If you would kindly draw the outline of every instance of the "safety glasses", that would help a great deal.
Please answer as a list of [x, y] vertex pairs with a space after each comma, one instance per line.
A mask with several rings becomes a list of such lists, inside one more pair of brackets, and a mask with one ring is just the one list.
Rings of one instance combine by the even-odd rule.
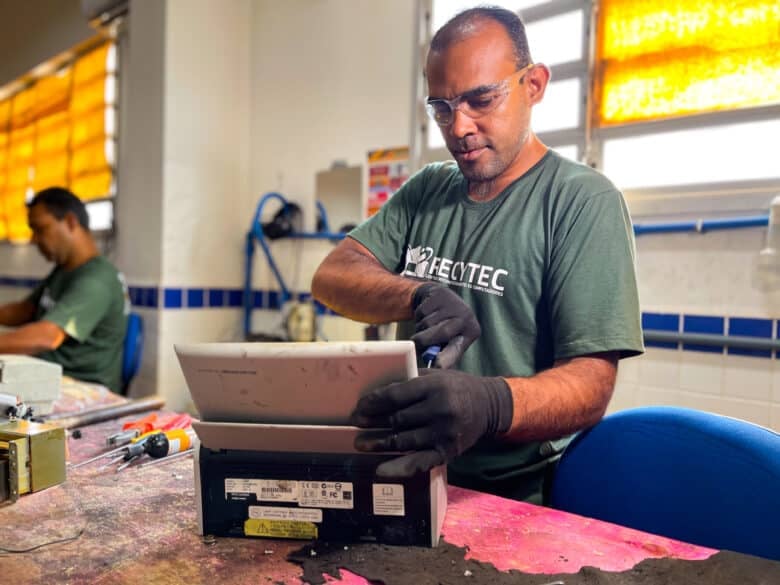
[[454, 118], [454, 113], [457, 109], [470, 118], [475, 119], [485, 115], [496, 109], [513, 89], [512, 79], [519, 76], [518, 85], [522, 84], [528, 71], [536, 65], [532, 63], [502, 80], [492, 84], [479, 86], [449, 100], [444, 98], [428, 99], [426, 105], [426, 110], [429, 116], [441, 127], [449, 126]]

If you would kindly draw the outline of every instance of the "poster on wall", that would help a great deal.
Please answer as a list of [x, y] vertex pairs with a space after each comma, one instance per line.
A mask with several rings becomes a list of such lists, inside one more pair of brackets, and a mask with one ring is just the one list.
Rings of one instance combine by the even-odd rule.
[[368, 152], [367, 174], [368, 178], [368, 194], [365, 212], [365, 217], [369, 217], [376, 213], [381, 207], [400, 187], [409, 178], [409, 147], [404, 147], [372, 150]]

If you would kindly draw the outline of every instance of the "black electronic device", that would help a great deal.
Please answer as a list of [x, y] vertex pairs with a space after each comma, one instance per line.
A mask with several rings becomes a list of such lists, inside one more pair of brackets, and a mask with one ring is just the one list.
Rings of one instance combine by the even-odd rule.
[[377, 465], [401, 453], [366, 453], [355, 450], [355, 438], [366, 430], [348, 425], [350, 415], [362, 393], [389, 383], [406, 380], [417, 375], [415, 346], [411, 341], [193, 344], [176, 346], [176, 351], [201, 420], [192, 423], [200, 442], [195, 459], [196, 500], [201, 534], [220, 536], [319, 539], [425, 546], [437, 546], [446, 508], [446, 465], [408, 478], [377, 478]]
[[393, 456], [360, 453], [294, 452], [211, 449], [201, 444], [196, 463], [201, 533], [219, 536], [316, 539], [340, 542], [368, 541], [394, 545], [436, 546], [444, 512], [440, 505], [443, 497], [446, 503], [445, 485], [440, 475], [443, 469], [418, 474], [410, 478], [380, 479], [375, 476], [376, 466]]

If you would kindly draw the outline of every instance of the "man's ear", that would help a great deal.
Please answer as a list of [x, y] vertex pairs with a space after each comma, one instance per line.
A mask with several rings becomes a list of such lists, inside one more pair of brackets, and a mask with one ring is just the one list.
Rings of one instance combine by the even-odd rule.
[[69, 230], [72, 231], [76, 230], [80, 225], [79, 221], [76, 215], [72, 212], [66, 212], [62, 220], [67, 223], [66, 224]]
[[526, 75], [525, 82], [529, 100], [532, 105], [538, 104], [543, 99], [545, 91], [550, 79], [550, 69], [545, 65], [540, 63], [535, 65]]

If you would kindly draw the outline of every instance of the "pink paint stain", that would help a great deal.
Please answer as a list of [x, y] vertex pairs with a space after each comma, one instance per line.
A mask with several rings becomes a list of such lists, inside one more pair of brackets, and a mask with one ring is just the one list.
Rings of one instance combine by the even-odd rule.
[[342, 568], [340, 571], [341, 579], [337, 579], [329, 575], [325, 574], [323, 575], [327, 583], [338, 583], [341, 585], [366, 585], [370, 583], [369, 581], [349, 571]]
[[690, 560], [703, 560], [718, 551], [559, 511], [450, 486], [448, 490], [449, 502], [442, 535], [451, 544], [468, 547], [467, 558], [490, 562], [500, 570], [514, 569], [529, 573], [575, 573], [585, 566], [592, 566], [609, 571], [625, 571], [647, 558], [669, 557]]

